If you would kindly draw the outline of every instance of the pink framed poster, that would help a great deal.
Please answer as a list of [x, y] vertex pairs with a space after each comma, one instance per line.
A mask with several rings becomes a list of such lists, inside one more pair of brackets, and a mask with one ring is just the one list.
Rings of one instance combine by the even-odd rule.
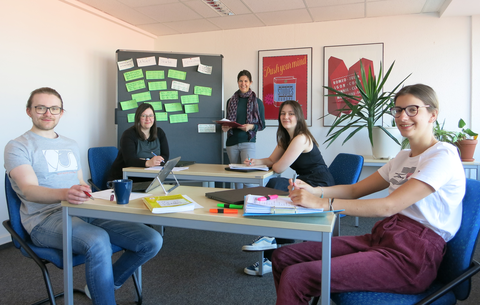
[[311, 111], [312, 106], [311, 93], [312, 50], [311, 46], [306, 48], [279, 49], [277, 50], [260, 50], [258, 59], [259, 69], [259, 83], [258, 96], [263, 101], [265, 109], [265, 116], [266, 126], [278, 126], [278, 119], [279, 107], [283, 101], [290, 100], [296, 100], [302, 107], [305, 118], [308, 126], [312, 126]]

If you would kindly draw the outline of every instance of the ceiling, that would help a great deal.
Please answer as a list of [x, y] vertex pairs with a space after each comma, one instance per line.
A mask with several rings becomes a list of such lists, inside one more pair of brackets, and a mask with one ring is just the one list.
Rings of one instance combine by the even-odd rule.
[[221, 0], [235, 15], [229, 16], [220, 15], [216, 11], [200, 0], [61, 0], [94, 13], [100, 11], [104, 17], [111, 16], [155, 36], [159, 36], [257, 27], [330, 21], [367, 18], [398, 15], [419, 14], [433, 14], [440, 17], [447, 16], [471, 16], [480, 14], [480, 0], [474, 0]]

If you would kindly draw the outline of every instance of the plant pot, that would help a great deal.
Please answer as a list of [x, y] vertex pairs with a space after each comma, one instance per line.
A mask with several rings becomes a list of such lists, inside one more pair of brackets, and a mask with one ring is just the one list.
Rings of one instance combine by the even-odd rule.
[[456, 144], [460, 151], [460, 156], [462, 161], [465, 162], [473, 162], [474, 158], [473, 157], [478, 140], [464, 139], [466, 140], [457, 141]]
[[[374, 159], [392, 159], [397, 155], [400, 150], [400, 146], [396, 143], [380, 128], [374, 127], [372, 131], [373, 137], [373, 142], [372, 153]], [[401, 135], [396, 127], [385, 127], [389, 132], [401, 142]]]

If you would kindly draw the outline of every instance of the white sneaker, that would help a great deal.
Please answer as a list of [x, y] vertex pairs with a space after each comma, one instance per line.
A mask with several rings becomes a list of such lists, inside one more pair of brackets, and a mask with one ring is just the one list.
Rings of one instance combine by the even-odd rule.
[[253, 244], [244, 245], [242, 248], [243, 251], [261, 251], [273, 249], [276, 249], [277, 247], [276, 239], [273, 237], [259, 236], [251, 243]]
[[[259, 262], [256, 262], [256, 263], [248, 267], [244, 268], [244, 272], [249, 275], [260, 275], [259, 270]], [[264, 274], [272, 272], [272, 263], [266, 258], [264, 258], [263, 263], [263, 274]]]

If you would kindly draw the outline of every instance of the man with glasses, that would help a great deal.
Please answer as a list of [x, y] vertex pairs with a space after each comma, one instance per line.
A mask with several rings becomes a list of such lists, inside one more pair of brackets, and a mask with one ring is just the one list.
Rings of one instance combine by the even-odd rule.
[[[33, 125], [31, 129], [19, 137], [9, 142], [5, 148], [4, 165], [13, 188], [22, 202], [20, 210], [23, 225], [31, 237], [34, 244], [40, 247], [63, 249], [62, 238], [62, 211], [60, 202], [65, 200], [73, 204], [81, 204], [90, 199], [85, 192], [91, 192], [90, 188], [83, 180], [78, 146], [75, 141], [57, 134], [54, 130], [64, 113], [63, 102], [59, 93], [52, 88], [39, 88], [31, 93], [26, 109], [27, 115], [31, 117]], [[119, 288], [133, 273], [136, 269], [157, 254], [163, 243], [161, 235], [153, 229], [142, 224], [81, 217], [72, 217], [72, 241], [73, 253], [86, 255], [86, 293], [92, 300], [94, 304], [115, 304], [114, 290]], [[126, 250], [112, 267], [112, 254], [111, 243]]]

